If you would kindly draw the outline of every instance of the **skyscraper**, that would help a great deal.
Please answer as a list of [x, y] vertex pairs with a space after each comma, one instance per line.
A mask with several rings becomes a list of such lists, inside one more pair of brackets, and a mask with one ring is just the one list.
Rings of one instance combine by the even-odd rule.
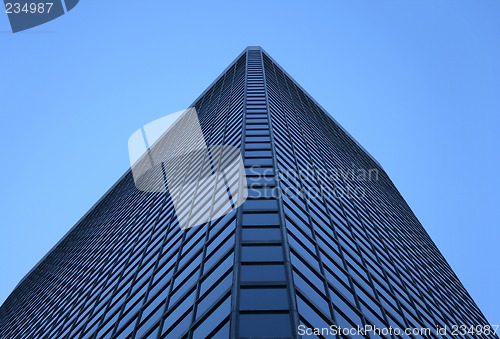
[[[193, 179], [202, 169], [213, 166], [194, 156], [181, 158], [183, 173], [192, 199], [174, 201], [172, 192], [139, 189], [132, 171], [128, 171], [33, 269], [19, 284], [0, 309], [0, 338], [249, 338], [350, 337], [498, 338], [476, 305], [380, 165], [309, 96], [304, 90], [259, 47], [248, 47], [193, 104], [207, 145], [221, 145], [238, 148], [244, 164], [246, 185], [243, 205], [228, 189], [232, 207], [218, 214], [221, 198], [212, 193], [207, 181]], [[164, 167], [158, 167], [143, 175], [141, 187], [163, 185]], [[190, 227], [181, 227], [181, 211], [200, 221], [197, 215], [215, 215], [215, 219]], [[167, 132], [154, 147], [166, 146]]]

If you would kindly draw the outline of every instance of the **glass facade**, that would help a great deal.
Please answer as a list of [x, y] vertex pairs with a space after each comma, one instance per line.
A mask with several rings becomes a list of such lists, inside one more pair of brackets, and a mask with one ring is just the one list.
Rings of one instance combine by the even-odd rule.
[[[323, 338], [359, 337], [374, 338], [447, 338], [454, 324], [487, 328], [488, 323], [380, 165], [321, 108], [316, 102], [259, 47], [248, 47], [194, 103], [207, 144], [237, 146], [244, 158], [248, 197], [243, 205], [223, 216], [197, 227], [181, 230], [169, 193], [142, 192], [136, 188], [130, 171], [123, 176], [17, 286], [0, 309], [0, 338]], [[381, 329], [430, 329], [425, 334], [387, 333], [349, 333], [326, 331], [313, 334], [312, 329], [331, 329], [331, 325], [346, 329], [369, 326]], [[186, 201], [186, 212], [195, 215], [206, 208], [216, 212], [219, 199], [208, 194], [205, 203], [193, 207]], [[474, 332], [452, 336], [463, 338], [499, 338], [492, 333]], [[195, 186], [192, 193], [203, 196], [207, 187]], [[443, 336], [435, 329], [446, 327], [448, 335]], [[185, 168], [203, 166], [194, 161]]]

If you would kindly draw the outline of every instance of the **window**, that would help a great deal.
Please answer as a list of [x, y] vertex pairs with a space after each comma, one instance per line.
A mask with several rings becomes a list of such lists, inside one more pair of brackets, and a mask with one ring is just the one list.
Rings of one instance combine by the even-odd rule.
[[248, 136], [247, 134], [246, 141], [247, 142], [270, 142], [270, 137], [268, 136]]
[[290, 314], [240, 314], [239, 335], [241, 337], [291, 337], [291, 329]]
[[231, 288], [232, 282], [232, 271], [228, 274], [218, 283], [217, 283], [215, 287], [203, 296], [201, 301], [199, 301], [197, 312], [197, 318], [204, 314], [204, 312], [215, 304], [216, 301], [227, 291]]
[[256, 188], [252, 186], [251, 186], [247, 188], [248, 198], [250, 199], [254, 198], [265, 199], [273, 198], [277, 197], [278, 194], [277, 189], [273, 188]]
[[234, 256], [235, 255], [231, 254], [224, 259], [218, 264], [216, 268], [203, 278], [202, 283], [200, 289], [201, 294], [213, 286], [216, 281], [223, 275], [225, 271], [229, 270], [232, 266], [234, 261]]
[[278, 204], [276, 200], [268, 199], [266, 199], [252, 200], [249, 199], [244, 202], [243, 207], [244, 210], [249, 211], [270, 210], [277, 211], [278, 209]]
[[204, 318], [194, 331], [193, 338], [207, 338], [207, 334], [214, 330], [215, 327], [222, 322], [226, 320], [224, 319], [230, 314], [231, 304], [231, 297], [227, 296], [225, 300], [212, 311], [210, 313], [206, 318]]
[[263, 279], [267, 282], [278, 281], [285, 281], [285, 271], [283, 265], [242, 265], [241, 270], [241, 282], [255, 282], [262, 281]]
[[288, 309], [288, 303], [287, 292], [286, 288], [242, 288], [240, 291], [240, 310], [284, 310]]
[[245, 165], [248, 166], [271, 166], [273, 165], [273, 161], [272, 158], [249, 158], [245, 159]]
[[242, 231], [242, 239], [245, 241], [266, 241], [281, 240], [281, 230], [278, 228], [244, 228]]
[[283, 261], [283, 250], [281, 246], [242, 246], [242, 261], [247, 262], [251, 261], [256, 262], [262, 262]]
[[248, 188], [265, 186], [270, 187], [276, 186], [276, 182], [273, 175], [262, 176], [252, 177], [247, 174], [247, 186]]
[[243, 225], [248, 225], [248, 226], [252, 225], [256, 226], [277, 225], [279, 225], [279, 221], [278, 214], [273, 213], [265, 214], [255, 214], [245, 213], [243, 216]]

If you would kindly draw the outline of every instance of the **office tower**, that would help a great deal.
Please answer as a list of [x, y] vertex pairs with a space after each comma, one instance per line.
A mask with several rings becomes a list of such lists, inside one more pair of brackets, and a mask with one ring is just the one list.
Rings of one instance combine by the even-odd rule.
[[[207, 145], [224, 145], [238, 148], [244, 160], [247, 187], [243, 204], [201, 225], [181, 229], [172, 197], [168, 193], [137, 189], [131, 170], [127, 172], [19, 284], [0, 309], [0, 338], [289, 338], [308, 337], [313, 328], [321, 329], [324, 337], [363, 337], [351, 330], [371, 326], [380, 332], [366, 332], [366, 337], [411, 337], [395, 330], [429, 328], [432, 332], [413, 336], [426, 338], [451, 337], [452, 325], [475, 326], [485, 332], [463, 335], [470, 338], [498, 338], [488, 330], [488, 323], [380, 165], [347, 133], [275, 62], [260, 47], [248, 47], [193, 104]], [[209, 187], [194, 187], [193, 197], [207, 197], [205, 204], [181, 204], [192, 216], [207, 208], [214, 214], [219, 202], [210, 193]], [[194, 156], [183, 160], [187, 178], [200, 165]], [[156, 187], [158, 175], [142, 178], [144, 186]], [[447, 327], [447, 336], [438, 336], [435, 326]], [[323, 329], [340, 332], [338, 336]]]

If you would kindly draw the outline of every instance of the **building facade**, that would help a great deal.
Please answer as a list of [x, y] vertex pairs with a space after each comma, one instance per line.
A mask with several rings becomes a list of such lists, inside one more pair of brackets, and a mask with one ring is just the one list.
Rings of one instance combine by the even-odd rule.
[[[317, 337], [340, 338], [497, 338], [487, 321], [380, 165], [346, 132], [260, 47], [248, 47], [194, 103], [206, 142], [210, 145], [225, 145], [238, 148], [244, 161], [246, 182], [245, 203], [210, 221], [191, 228], [181, 229], [174, 203], [168, 193], [139, 190], [129, 170], [19, 284], [0, 308], [0, 338], [313, 338]], [[206, 197], [203, 203], [185, 204], [187, 213], [217, 213], [218, 198], [209, 194], [211, 188], [194, 185], [192, 195]], [[185, 160], [186, 176], [200, 164], [192, 157]], [[454, 325], [474, 326], [473, 332], [457, 328], [453, 334]]]

